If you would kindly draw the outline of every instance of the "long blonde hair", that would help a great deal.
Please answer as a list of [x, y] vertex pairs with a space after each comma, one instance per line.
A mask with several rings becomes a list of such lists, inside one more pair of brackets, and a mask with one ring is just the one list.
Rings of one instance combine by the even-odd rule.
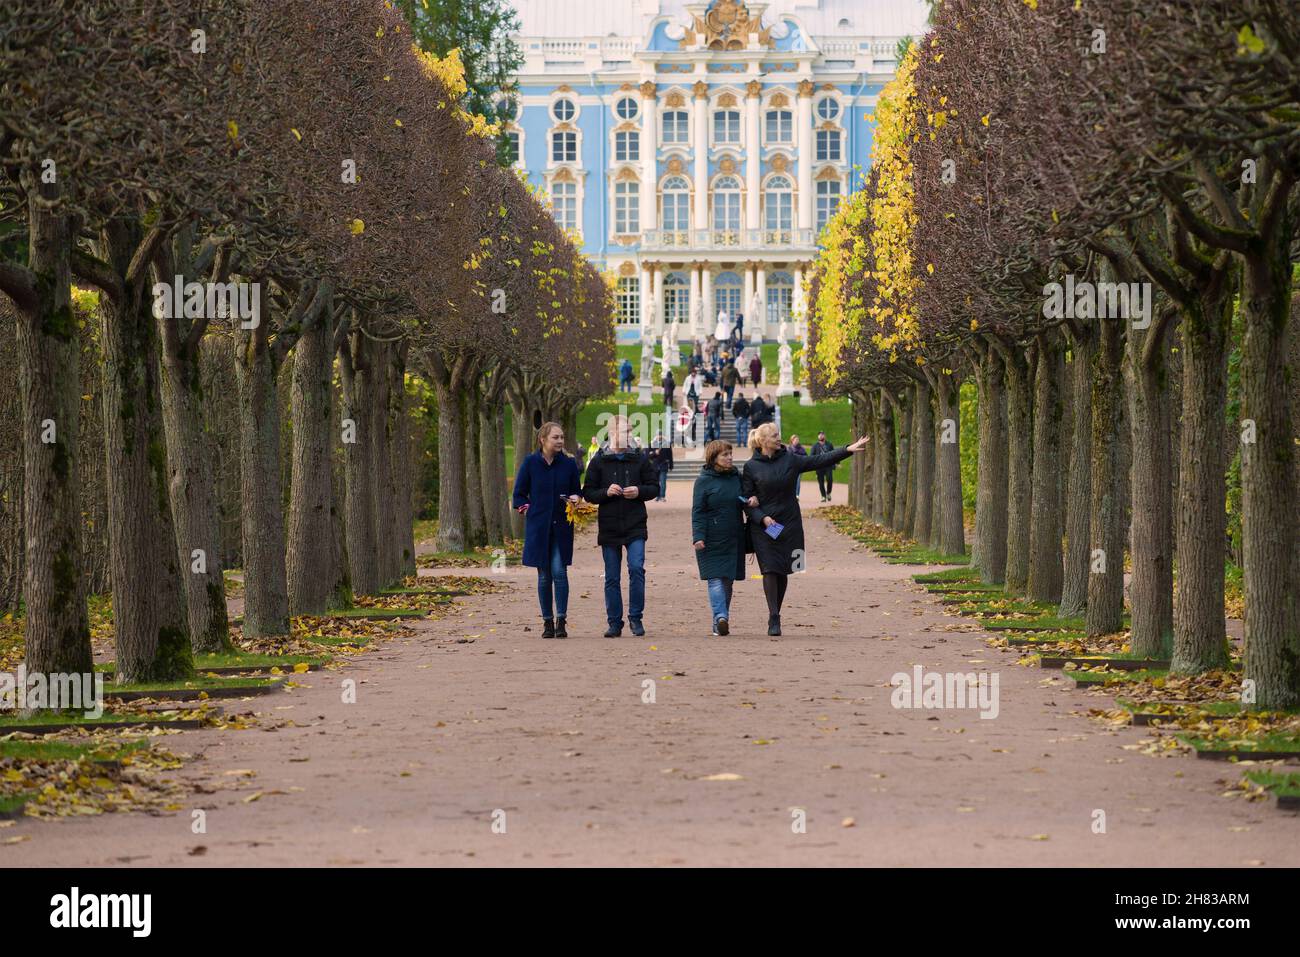
[[563, 426], [559, 423], [552, 421], [548, 421], [541, 425], [536, 434], [536, 442], [539, 450], [542, 448], [545, 441], [554, 430], [563, 430]]
[[750, 431], [748, 436], [747, 445], [750, 450], [756, 452], [761, 451], [762, 445], [762, 440], [767, 437], [779, 438], [779, 433], [775, 424], [771, 422], [767, 422]]

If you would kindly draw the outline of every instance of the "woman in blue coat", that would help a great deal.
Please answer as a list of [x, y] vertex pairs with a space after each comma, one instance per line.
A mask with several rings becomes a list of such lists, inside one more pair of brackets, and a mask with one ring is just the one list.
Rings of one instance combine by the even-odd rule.
[[543, 619], [543, 638], [567, 638], [566, 621], [568, 593], [567, 565], [572, 564], [574, 532], [567, 516], [566, 502], [581, 502], [579, 472], [576, 461], [564, 453], [564, 433], [559, 423], [547, 422], [537, 432], [538, 450], [527, 456], [521, 465], [514, 484], [512, 506], [525, 516], [525, 541], [522, 560], [524, 565], [537, 568], [539, 600]]
[[704, 464], [695, 482], [692, 512], [692, 538], [701, 580], [706, 580], [713, 619], [713, 636], [729, 634], [730, 606], [734, 582], [745, 575], [746, 533], [741, 495], [741, 476], [733, 464], [732, 444], [723, 440], [713, 440], [706, 447]]

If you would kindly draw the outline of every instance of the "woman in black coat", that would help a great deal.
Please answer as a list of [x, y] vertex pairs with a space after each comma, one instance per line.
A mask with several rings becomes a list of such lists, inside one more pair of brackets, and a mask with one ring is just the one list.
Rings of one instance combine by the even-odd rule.
[[[799, 480], [802, 473], [830, 467], [866, 447], [869, 440], [866, 435], [851, 445], [813, 456], [796, 455], [783, 446], [774, 423], [766, 423], [750, 432], [748, 444], [753, 454], [742, 471], [742, 495], [748, 499], [748, 514], [751, 523], [757, 523], [752, 530], [753, 548], [758, 560], [769, 612], [768, 635], [781, 635], [780, 614], [789, 575], [795, 570], [802, 570], [807, 565], [801, 514], [796, 495]], [[774, 540], [764, 529], [774, 524], [785, 526]]]

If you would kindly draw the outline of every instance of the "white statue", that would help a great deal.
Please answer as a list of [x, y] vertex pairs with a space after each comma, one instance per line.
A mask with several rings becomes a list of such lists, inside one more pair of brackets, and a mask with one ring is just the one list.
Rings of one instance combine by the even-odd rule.
[[779, 349], [778, 357], [779, 365], [779, 377], [777, 395], [782, 396], [794, 394], [792, 351], [788, 342], [781, 342]]
[[697, 297], [694, 303], [691, 316], [691, 333], [693, 338], [698, 339], [701, 337], [704, 331], [704, 305], [701, 297]]
[[653, 291], [648, 291], [646, 302], [645, 324], [652, 332], [654, 327], [658, 322], [658, 315], [657, 302], [655, 297]]
[[748, 321], [750, 329], [750, 343], [761, 343], [765, 329], [765, 313], [760, 293], [756, 290], [751, 298], [748, 316]]
[[783, 315], [778, 330], [778, 342], [783, 345], [787, 343], [789, 338], [790, 332], [788, 317]]

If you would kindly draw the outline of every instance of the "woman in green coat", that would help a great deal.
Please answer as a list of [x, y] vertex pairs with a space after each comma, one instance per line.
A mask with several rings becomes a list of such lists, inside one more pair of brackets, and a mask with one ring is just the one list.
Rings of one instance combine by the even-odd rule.
[[729, 609], [735, 579], [744, 577], [746, 532], [740, 486], [740, 475], [732, 463], [732, 444], [723, 440], [713, 440], [705, 448], [705, 462], [695, 483], [692, 511], [692, 537], [701, 579], [707, 581], [713, 621], [712, 635], [727, 635], [729, 630]]

